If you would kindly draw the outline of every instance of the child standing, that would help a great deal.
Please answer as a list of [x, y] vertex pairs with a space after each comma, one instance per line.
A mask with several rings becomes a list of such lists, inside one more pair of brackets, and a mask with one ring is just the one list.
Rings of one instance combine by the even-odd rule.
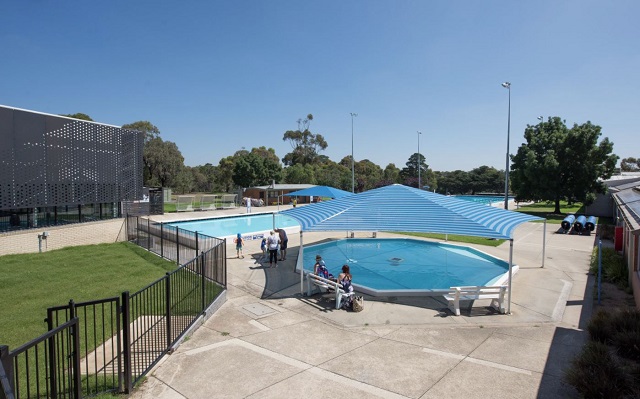
[[234, 241], [236, 244], [237, 257], [240, 258], [244, 258], [243, 251], [243, 240], [240, 233], [239, 234], [238, 232], [237, 237]]
[[263, 254], [262, 260], [266, 260], [267, 256], [267, 250], [266, 237], [263, 237], [261, 242], [261, 246], [260, 247]]

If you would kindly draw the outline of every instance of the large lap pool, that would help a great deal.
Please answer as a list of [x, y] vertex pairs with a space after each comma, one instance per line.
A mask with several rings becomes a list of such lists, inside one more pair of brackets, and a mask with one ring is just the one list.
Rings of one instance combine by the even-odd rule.
[[205, 234], [212, 237], [222, 238], [229, 237], [235, 237], [238, 232], [246, 239], [260, 238], [275, 227], [280, 228], [299, 227], [299, 223], [295, 219], [279, 214], [268, 214], [257, 214], [255, 215], [246, 215], [215, 218], [191, 221], [176, 222], [168, 223], [169, 225], [191, 231]]
[[340, 272], [343, 264], [349, 264], [356, 290], [375, 296], [391, 296], [440, 294], [454, 286], [479, 286], [501, 284], [506, 280], [509, 263], [469, 247], [411, 239], [344, 239], [304, 247], [303, 256], [304, 268], [306, 272], [312, 272], [316, 254], [321, 255], [331, 273], [336, 277]]

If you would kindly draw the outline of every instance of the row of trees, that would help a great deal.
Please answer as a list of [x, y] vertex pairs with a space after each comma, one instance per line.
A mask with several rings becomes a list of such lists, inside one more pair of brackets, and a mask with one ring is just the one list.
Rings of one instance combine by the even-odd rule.
[[[161, 139], [159, 128], [146, 120], [123, 125], [123, 128], [145, 131], [144, 166], [144, 185], [170, 187], [179, 193], [198, 192], [230, 192], [239, 188], [268, 185], [273, 181], [280, 183], [302, 183], [333, 186], [351, 192], [352, 176], [350, 154], [336, 163], [320, 152], [329, 146], [323, 135], [310, 131], [313, 115], [297, 120], [298, 129], [286, 131], [281, 139], [290, 143], [292, 150], [280, 159], [273, 148], [261, 147], [238, 151], [220, 160], [216, 166], [211, 163], [194, 167], [185, 166], [183, 157], [175, 143]], [[560, 200], [590, 203], [598, 192], [604, 192], [605, 187], [600, 180], [612, 177], [618, 158], [613, 152], [613, 144], [606, 137], [598, 142], [601, 135], [601, 128], [589, 122], [569, 128], [558, 116], [536, 125], [528, 125], [524, 132], [525, 142], [512, 157], [511, 187], [518, 200], [554, 200], [558, 214]], [[423, 188], [445, 194], [504, 193], [504, 171], [487, 166], [481, 166], [470, 171], [432, 171], [421, 154], [413, 153], [401, 169], [392, 163], [383, 168], [367, 159], [354, 162], [355, 191], [360, 192], [395, 183], [417, 187], [419, 171]], [[640, 170], [640, 160], [627, 158], [622, 161], [622, 170]], [[80, 119], [92, 120], [87, 114], [68, 115]]]

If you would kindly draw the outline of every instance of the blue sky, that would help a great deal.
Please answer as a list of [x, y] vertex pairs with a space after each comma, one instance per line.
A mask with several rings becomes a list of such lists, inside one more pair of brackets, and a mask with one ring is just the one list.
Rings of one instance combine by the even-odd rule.
[[354, 159], [369, 159], [384, 168], [390, 162], [401, 168], [417, 149], [420, 130], [420, 151], [434, 170], [468, 170], [483, 165], [505, 168], [508, 92], [500, 83], [511, 81], [511, 154], [515, 153], [527, 124], [537, 124], [537, 117], [561, 116], [569, 126], [588, 121], [603, 127], [603, 135], [614, 141], [614, 152], [622, 157], [640, 157], [639, 141], [640, 43], [640, 1], [401, 1], [397, 0], [317, 1], [34, 1], [4, 1], [0, 15], [0, 104], [54, 114], [86, 113], [99, 122], [120, 125], [146, 119], [160, 128], [162, 138], [176, 143], [190, 166], [217, 162], [243, 147], [272, 146], [281, 159], [292, 147], [281, 139], [285, 131], [297, 129], [297, 120], [313, 113], [312, 132], [323, 134], [329, 145], [324, 153], [336, 162], [351, 153], [351, 111], [359, 114], [354, 120]]

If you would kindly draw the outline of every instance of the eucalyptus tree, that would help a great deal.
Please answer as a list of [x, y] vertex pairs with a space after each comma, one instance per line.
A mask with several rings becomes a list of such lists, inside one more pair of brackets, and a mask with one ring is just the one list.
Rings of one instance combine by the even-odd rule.
[[621, 171], [626, 172], [635, 172], [640, 171], [640, 158], [629, 157], [621, 160]]
[[82, 113], [77, 113], [73, 114], [61, 114], [61, 116], [63, 116], [78, 119], [88, 121], [93, 121], [93, 120], [89, 115]]
[[145, 143], [152, 139], [160, 137], [160, 132], [159, 128], [148, 121], [139, 121], [123, 125], [122, 128], [125, 129], [137, 130], [145, 133]]
[[282, 161], [287, 166], [298, 164], [311, 164], [319, 162], [319, 152], [326, 149], [328, 145], [322, 134], [314, 134], [309, 130], [311, 122], [313, 119], [313, 114], [308, 114], [305, 119], [297, 119], [298, 129], [286, 131], [283, 136], [283, 141], [288, 141], [292, 147], [292, 152], [286, 154]]
[[169, 141], [164, 141], [158, 136], [147, 141], [144, 146], [143, 153], [144, 175], [144, 184], [150, 186], [173, 187], [176, 178], [184, 167], [184, 159], [176, 144]]

